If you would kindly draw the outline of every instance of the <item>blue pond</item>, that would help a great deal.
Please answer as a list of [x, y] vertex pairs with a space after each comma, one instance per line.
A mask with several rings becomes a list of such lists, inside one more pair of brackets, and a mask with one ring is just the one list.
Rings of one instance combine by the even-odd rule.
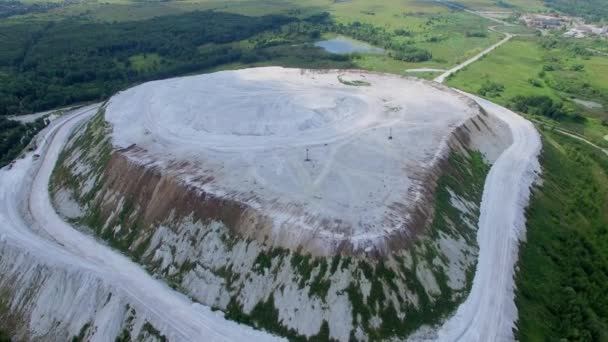
[[346, 54], [358, 52], [363, 53], [384, 53], [383, 49], [375, 47], [367, 43], [342, 36], [339, 36], [335, 38], [317, 42], [314, 45], [322, 48], [328, 52], [336, 54]]

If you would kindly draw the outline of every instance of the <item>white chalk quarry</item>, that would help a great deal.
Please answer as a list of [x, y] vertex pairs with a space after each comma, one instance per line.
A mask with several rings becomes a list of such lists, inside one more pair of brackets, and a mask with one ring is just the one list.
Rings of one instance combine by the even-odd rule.
[[449, 151], [446, 143], [457, 126], [480, 114], [479, 108], [467, 98], [446, 88], [417, 79], [352, 71], [314, 71], [268, 67], [216, 73], [147, 83], [119, 93], [110, 100], [105, 113], [106, 120], [112, 125], [112, 143], [117, 148], [137, 147], [137, 152], [129, 155], [138, 162], [161, 166], [164, 173], [178, 174], [181, 179], [195, 184], [197, 178], [206, 180], [199, 187], [207, 193], [238, 201], [269, 216], [273, 220], [272, 240], [287, 247], [296, 247], [304, 240], [315, 245], [309, 249], [322, 254], [330, 254], [333, 247], [348, 240], [356, 250], [369, 250], [376, 241], [397, 230], [407, 230], [412, 220], [410, 210], [420, 199], [425, 176]]
[[[275, 221], [278, 235], [293, 227], [314, 230], [328, 239], [363, 241], [361, 248], [368, 249], [367, 243], [407, 224], [407, 218], [390, 216], [390, 203], [412, 204], [418, 197], [418, 187], [426, 171], [449, 151], [445, 143], [455, 129], [479, 115], [479, 108], [461, 95], [427, 82], [351, 71], [318, 73], [276, 67], [206, 75], [211, 78], [201, 89], [200, 76], [144, 84], [113, 97], [105, 114], [112, 125], [115, 148], [140, 147], [128, 153], [133, 161], [160, 166], [194, 185], [201, 176], [212, 176], [214, 180], [203, 184], [205, 190], [267, 211]], [[23, 339], [66, 340], [84, 331], [86, 340], [112, 341], [125, 328], [135, 339], [155, 340], [145, 323], [170, 340], [272, 340], [276, 337], [233, 323], [162, 284], [128, 259], [76, 230], [54, 213], [49, 196], [49, 177], [60, 152], [77, 122], [91, 115], [80, 111], [56, 122], [39, 138], [41, 158], [36, 163], [30, 155], [10, 169], [0, 171], [0, 287], [10, 294], [10, 312], [29, 325], [18, 332]], [[523, 232], [523, 212], [530, 184], [536, 177], [540, 139], [531, 124], [503, 108], [475, 97], [489, 115], [465, 128], [480, 134], [470, 134], [469, 147], [483, 151], [487, 159], [495, 162], [484, 189], [479, 232], [480, 257], [471, 296], [441, 330], [413, 338], [448, 341], [512, 339], [511, 329], [517, 316], [513, 301], [513, 265], [517, 256], [517, 240]], [[200, 262], [185, 275], [181, 285], [195, 299], [225, 307], [230, 298], [223, 284], [226, 280], [210, 271], [232, 257], [235, 275], [248, 273], [260, 250], [256, 242], [238, 241], [229, 252], [221, 239], [222, 224], [210, 221], [206, 236], [200, 223], [180, 223], [180, 230], [162, 224], [149, 236], [152, 240], [144, 254], [170, 275], [187, 259]], [[369, 336], [351, 321], [351, 304], [344, 292], [356, 266], [334, 272], [325, 302], [306, 295], [309, 285], [299, 290], [290, 261], [274, 259], [271, 264], [284, 263], [274, 275], [267, 272], [248, 274], [239, 293], [245, 314], [271, 292], [283, 324], [309, 337], [317, 333], [323, 320], [329, 322], [330, 336], [342, 341]], [[449, 260], [446, 271], [450, 288], [464, 287], [464, 264], [473, 261], [478, 253], [461, 239], [440, 234], [439, 249]], [[403, 262], [413, 269], [428, 293], [436, 293], [438, 280], [430, 269], [440, 259], [414, 264], [410, 254]], [[55, 201], [63, 215], [78, 217], [81, 211], [68, 195], [60, 192]], [[464, 214], [477, 205], [460, 198], [449, 190], [451, 205]], [[319, 224], [324, 218], [332, 220], [336, 215], [349, 222], [348, 230]], [[364, 297], [371, 295], [371, 279], [362, 278], [359, 288]], [[398, 283], [399, 292], [416, 305], [418, 296]], [[71, 159], [74, 173], [90, 174], [86, 165]], [[88, 177], [80, 188], [89, 192], [96, 180]], [[121, 230], [129, 227], [111, 225], [108, 217], [104, 229]], [[112, 215], [119, 215], [125, 202], [120, 198]], [[388, 291], [387, 299], [399, 306], [401, 300]], [[484, 126], [499, 135], [487, 140]], [[161, 97], [179, 96], [177, 100], [161, 101]], [[308, 147], [311, 161], [303, 161]], [[298, 237], [294, 229], [285, 236]], [[197, 106], [205, 109], [205, 114], [193, 109]], [[375, 315], [370, 323], [381, 324]], [[364, 211], [367, 206], [381, 209]], [[312, 270], [312, 279], [320, 268]], [[218, 117], [204, 117], [207, 112]]]

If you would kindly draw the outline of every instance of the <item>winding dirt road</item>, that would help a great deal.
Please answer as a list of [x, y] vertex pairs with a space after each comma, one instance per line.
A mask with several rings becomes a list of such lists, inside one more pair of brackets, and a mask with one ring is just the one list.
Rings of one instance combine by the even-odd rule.
[[478, 103], [490, 114], [497, 116], [508, 124], [513, 136], [513, 143], [500, 156], [493, 165], [486, 179], [481, 205], [478, 235], [479, 254], [477, 267], [470, 294], [454, 315], [440, 328], [436, 337], [441, 341], [514, 341], [513, 329], [517, 320], [517, 309], [514, 302], [514, 271], [518, 256], [519, 243], [525, 232], [525, 211], [530, 195], [530, 187], [539, 178], [540, 166], [538, 159], [542, 146], [540, 136], [532, 123], [508, 109], [473, 95], [467, 94]]
[[[477, 267], [470, 294], [454, 315], [447, 320], [438, 330], [427, 334], [421, 333], [412, 340], [465, 341], [514, 341], [513, 331], [518, 315], [514, 300], [514, 271], [518, 258], [518, 249], [521, 237], [525, 235], [525, 211], [530, 195], [530, 188], [539, 176], [541, 170], [538, 160], [542, 146], [540, 136], [532, 123], [516, 113], [482, 98], [462, 92], [474, 100], [491, 115], [497, 116], [508, 124], [513, 136], [513, 142], [494, 163], [486, 180], [480, 210], [480, 216], [477, 240], [480, 247]], [[516, 34], [504, 33], [505, 38], [468, 60], [453, 67], [433, 80], [442, 83], [451, 75], [476, 61], [513, 38]], [[465, 9], [466, 11], [495, 21], [507, 26], [512, 25], [486, 16], [478, 12]], [[447, 1], [437, 1], [450, 5]], [[492, 26], [490, 30], [497, 32]]]

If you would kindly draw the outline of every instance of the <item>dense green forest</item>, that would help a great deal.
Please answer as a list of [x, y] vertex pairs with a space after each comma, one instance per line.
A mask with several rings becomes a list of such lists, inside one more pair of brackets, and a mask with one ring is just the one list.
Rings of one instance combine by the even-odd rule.
[[[568, 111], [564, 107], [563, 103], [555, 101], [548, 96], [543, 95], [527, 96], [518, 95], [511, 99], [508, 105], [511, 109], [520, 112], [524, 112], [530, 114], [544, 116], [556, 120], [562, 120], [568, 115]], [[583, 116], [580, 120], [584, 120]]]
[[549, 7], [564, 13], [576, 16], [581, 16], [591, 21], [595, 21], [608, 20], [608, 0], [545, 0], [545, 4]]
[[608, 341], [608, 158], [601, 152], [581, 142], [546, 131], [542, 158], [543, 174], [543, 184], [535, 190], [527, 214], [527, 241], [522, 245], [517, 282], [517, 304], [519, 312], [518, 337], [519, 341]]

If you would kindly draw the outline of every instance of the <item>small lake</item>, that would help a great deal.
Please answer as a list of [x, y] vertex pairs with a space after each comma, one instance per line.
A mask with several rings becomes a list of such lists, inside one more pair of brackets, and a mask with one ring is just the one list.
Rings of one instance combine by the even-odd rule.
[[342, 36], [339, 36], [334, 38], [322, 41], [316, 42], [315, 46], [323, 48], [326, 52], [337, 54], [346, 54], [359, 52], [360, 53], [384, 53], [383, 49], [375, 47], [367, 43], [357, 40]]

